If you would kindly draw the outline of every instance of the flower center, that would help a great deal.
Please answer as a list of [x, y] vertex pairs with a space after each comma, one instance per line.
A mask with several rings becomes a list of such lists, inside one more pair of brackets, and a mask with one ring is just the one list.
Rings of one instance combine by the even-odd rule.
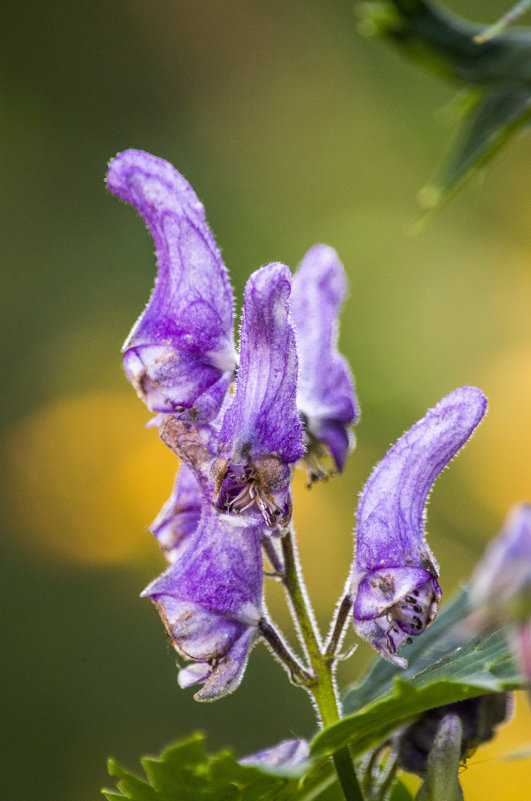
[[391, 652], [394, 653], [399, 644], [405, 640], [404, 634], [410, 636], [420, 635], [434, 619], [437, 611], [438, 601], [432, 581], [431, 579], [419, 587], [411, 591], [387, 610], [385, 617], [389, 625], [387, 636]]
[[283, 509], [276, 501], [271, 490], [270, 485], [263, 473], [258, 467], [250, 462], [243, 466], [235, 465], [228, 463], [217, 479], [216, 483], [219, 488], [214, 495], [213, 502], [220, 511], [239, 515], [258, 510], [267, 526], [273, 528], [287, 524], [291, 511], [289, 507]]

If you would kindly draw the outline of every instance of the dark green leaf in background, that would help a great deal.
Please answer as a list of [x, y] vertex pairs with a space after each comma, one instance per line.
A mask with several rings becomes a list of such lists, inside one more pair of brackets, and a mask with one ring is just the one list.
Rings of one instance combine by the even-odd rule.
[[498, 149], [515, 133], [529, 123], [531, 112], [531, 29], [525, 28], [504, 31], [488, 41], [477, 41], [485, 29], [484, 25], [470, 23], [425, 0], [384, 0], [384, 2], [370, 2], [362, 5], [361, 12], [363, 19], [361, 29], [388, 39], [398, 46], [406, 56], [440, 75], [474, 91], [474, 99], [451, 152], [431, 182], [419, 193], [419, 201], [426, 210], [436, 208], [471, 175], [493, 156]]

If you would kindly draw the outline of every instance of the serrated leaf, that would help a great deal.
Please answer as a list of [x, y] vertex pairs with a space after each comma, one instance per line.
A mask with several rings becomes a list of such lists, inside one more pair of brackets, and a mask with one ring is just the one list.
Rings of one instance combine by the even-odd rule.
[[361, 684], [347, 692], [344, 706], [351, 714], [319, 733], [313, 741], [312, 752], [314, 756], [333, 753], [348, 743], [353, 756], [362, 753], [382, 742], [395, 729], [429, 709], [491, 692], [498, 692], [525, 687], [526, 683], [511, 658], [507, 642], [502, 631], [464, 643], [454, 624], [463, 617], [467, 607], [467, 595], [464, 589], [428, 630], [413, 643], [401, 651], [410, 662], [406, 672], [380, 659], [369, 671]]
[[114, 760], [110, 759], [108, 763], [108, 770], [110, 775], [119, 778], [118, 787], [121, 792], [123, 797], [136, 801], [157, 801], [157, 796], [153, 789], [144, 781], [135, 775], [130, 773], [124, 769]]
[[119, 778], [118, 787], [120, 791], [106, 790], [102, 791], [109, 801], [117, 801], [126, 798], [130, 801], [196, 801], [199, 797], [203, 801], [306, 801], [334, 799], [328, 792], [336, 779], [332, 763], [327, 759], [308, 762], [294, 768], [241, 765], [229, 751], [223, 751], [213, 756], [206, 755], [203, 735], [197, 734], [166, 748], [159, 758], [146, 757], [141, 760], [148, 782], [126, 770], [113, 760], [109, 762], [109, 773]]

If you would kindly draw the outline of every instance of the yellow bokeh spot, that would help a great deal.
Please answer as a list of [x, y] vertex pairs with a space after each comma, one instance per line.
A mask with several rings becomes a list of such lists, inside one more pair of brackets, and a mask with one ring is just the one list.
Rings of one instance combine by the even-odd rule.
[[469, 801], [486, 801], [491, 798], [500, 801], [528, 801], [531, 796], [531, 757], [511, 758], [531, 747], [531, 709], [525, 692], [517, 693], [515, 718], [506, 726], [501, 727], [493, 741], [480, 747], [461, 772], [460, 777], [465, 797]]
[[8, 432], [3, 448], [7, 464], [8, 512], [12, 519], [12, 530], [17, 532], [17, 543], [34, 554], [92, 564], [130, 560], [157, 550], [147, 528], [170, 493], [178, 462], [175, 456], [162, 445], [155, 430], [144, 429], [150, 414], [134, 396], [129, 399], [117, 394], [95, 393], [77, 396], [62, 397], [50, 404], [35, 410], [12, 427]]

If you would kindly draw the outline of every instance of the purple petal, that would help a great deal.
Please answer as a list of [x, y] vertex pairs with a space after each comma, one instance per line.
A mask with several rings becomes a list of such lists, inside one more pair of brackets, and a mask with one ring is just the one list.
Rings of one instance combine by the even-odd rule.
[[107, 177], [107, 185], [111, 191], [135, 207], [145, 220], [156, 244], [158, 267], [156, 283], [147, 307], [133, 328], [124, 346], [125, 370], [140, 396], [152, 411], [181, 413], [185, 411], [197, 418], [209, 419], [216, 414], [233, 375], [235, 360], [233, 341], [233, 298], [227, 272], [205, 219], [203, 207], [185, 179], [166, 161], [141, 151], [127, 150], [111, 161]]
[[435, 479], [471, 435], [486, 411], [486, 399], [479, 389], [464, 386], [447, 396], [393, 446], [372, 473], [361, 495], [357, 509], [356, 551], [351, 580], [354, 600], [354, 625], [359, 635], [370, 640], [374, 647], [388, 659], [403, 667], [406, 661], [396, 656], [396, 650], [409, 636], [420, 634], [435, 618], [441, 594], [437, 581], [438, 569], [424, 538], [424, 508], [428, 494]]
[[302, 429], [296, 405], [297, 371], [297, 355], [294, 331], [289, 319], [288, 301], [291, 289], [291, 272], [283, 265], [276, 263], [259, 269], [250, 276], [245, 287], [243, 313], [240, 340], [240, 360], [234, 400], [225, 415], [220, 434], [222, 446], [234, 464], [244, 464], [262, 454], [274, 454], [287, 464], [295, 464], [303, 456]]
[[508, 516], [502, 532], [489, 546], [473, 573], [471, 580], [469, 593], [472, 611], [467, 624], [471, 631], [510, 625], [508, 636], [515, 657], [525, 675], [531, 680], [531, 504], [519, 504]]
[[365, 486], [358, 503], [356, 531], [356, 569], [370, 569], [408, 564], [422, 566], [430, 571], [431, 565], [422, 565], [422, 556], [424, 549], [424, 509], [428, 494], [436, 478], [469, 438], [486, 412], [486, 399], [481, 391], [473, 387], [463, 387], [452, 392], [442, 400], [421, 420], [400, 438], [374, 470]]
[[283, 531], [291, 516], [291, 497], [289, 487], [293, 465], [304, 453], [303, 432], [296, 405], [297, 357], [294, 332], [289, 319], [288, 301], [292, 277], [287, 267], [273, 263], [253, 273], [246, 284], [240, 343], [240, 363], [234, 399], [224, 416], [219, 436], [221, 456], [214, 465], [212, 474], [216, 483], [215, 502], [219, 509], [230, 513], [245, 514], [265, 523], [272, 531]]
[[292, 739], [282, 741], [273, 746], [243, 758], [239, 760], [240, 764], [244, 765], [272, 767], [270, 768], [281, 767], [289, 768], [298, 766], [308, 759], [310, 752], [309, 743], [303, 739]]
[[174, 491], [151, 526], [151, 531], [156, 538], [167, 560], [170, 564], [183, 554], [198, 526], [203, 504], [203, 495], [193, 472], [182, 462], [175, 485]]
[[210, 507], [206, 507], [191, 542], [183, 554], [167, 571], [148, 586], [141, 595], [150, 597], [157, 606], [176, 650], [183, 656], [204, 665], [199, 668], [185, 668], [179, 680], [184, 684], [190, 684], [194, 679], [205, 682], [203, 688], [194, 696], [199, 700], [210, 700], [231, 692], [238, 685], [247, 661], [248, 654], [257, 636], [257, 626], [262, 614], [262, 560], [260, 546], [260, 530], [252, 526], [239, 526], [221, 517]]
[[299, 410], [307, 422], [307, 430], [330, 449], [337, 468], [342, 471], [349, 451], [353, 445], [353, 435], [349, 428], [359, 418], [359, 409], [351, 373], [347, 361], [337, 352], [338, 313], [346, 295], [347, 283], [345, 272], [335, 250], [325, 245], [316, 245], [307, 252], [293, 279], [292, 305], [293, 321], [296, 329], [299, 358], [299, 379], [297, 391], [297, 402]]
[[489, 546], [476, 568], [471, 579], [470, 598], [472, 606], [486, 618], [498, 623], [513, 621], [531, 619], [531, 504], [521, 504], [513, 509], [507, 518], [502, 532]]

